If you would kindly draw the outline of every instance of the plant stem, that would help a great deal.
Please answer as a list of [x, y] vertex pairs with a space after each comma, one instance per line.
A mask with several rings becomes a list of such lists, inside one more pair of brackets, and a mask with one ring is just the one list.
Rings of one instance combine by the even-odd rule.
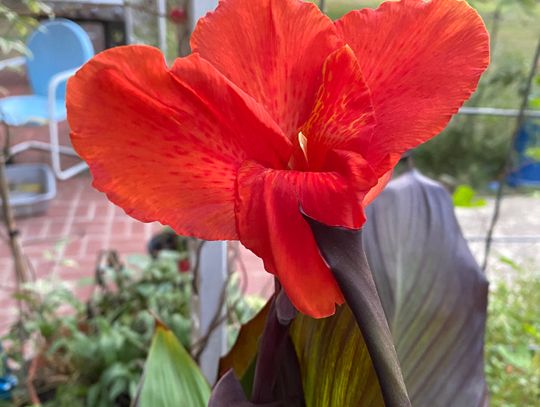
[[489, 33], [490, 31], [490, 43], [491, 53], [493, 56], [496, 47], [499, 31], [503, 5], [502, 1], [497, 4], [497, 5], [492, 17], [490, 28]]
[[14, 263], [15, 275], [18, 288], [20, 288], [20, 285], [28, 281], [28, 272], [20, 240], [19, 232], [16, 226], [12, 209], [9, 202], [9, 188], [6, 173], [6, 157], [3, 150], [0, 154], [0, 196], [2, 203], [2, 215], [5, 226], [7, 230], [9, 243]]
[[[19, 232], [16, 226], [12, 209], [9, 200], [9, 187], [6, 172], [6, 162], [9, 152], [9, 128], [5, 124], [5, 136], [4, 145], [0, 153], [0, 198], [2, 205], [2, 215], [3, 221], [7, 230], [9, 244], [14, 263], [16, 292], [20, 292], [23, 284], [29, 280], [29, 270], [23, 252]], [[19, 322], [23, 322], [24, 314], [22, 301], [18, 298], [17, 302], [19, 314]], [[24, 343], [25, 339], [22, 330], [19, 330], [19, 337], [21, 345], [21, 352], [24, 352]]]

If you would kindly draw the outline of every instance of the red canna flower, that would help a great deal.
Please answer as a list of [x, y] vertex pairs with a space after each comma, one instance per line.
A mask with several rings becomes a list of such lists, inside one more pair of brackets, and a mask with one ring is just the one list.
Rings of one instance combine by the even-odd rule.
[[199, 21], [191, 40], [193, 54], [167, 67], [159, 50], [145, 46], [118, 47], [101, 53], [85, 65], [69, 83], [67, 105], [73, 145], [90, 167], [96, 188], [106, 193], [110, 200], [141, 221], [159, 221], [174, 228], [178, 233], [207, 239], [238, 240], [264, 260], [266, 270], [276, 275], [296, 308], [314, 317], [329, 316], [344, 299], [340, 290], [318, 250], [309, 227], [301, 215], [300, 208], [311, 217], [328, 225], [359, 229], [365, 221], [363, 208], [382, 190], [402, 153], [439, 133], [474, 90], [489, 61], [488, 35], [478, 14], [463, 0], [407, 0], [385, 3], [376, 10], [353, 11], [334, 23], [312, 4], [294, 0], [223, 0], [215, 11]]

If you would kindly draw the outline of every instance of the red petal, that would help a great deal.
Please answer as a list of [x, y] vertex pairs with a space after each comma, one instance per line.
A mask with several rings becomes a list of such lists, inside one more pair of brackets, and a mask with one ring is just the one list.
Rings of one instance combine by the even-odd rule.
[[[382, 189], [377, 192], [372, 190], [379, 188], [379, 180], [371, 165], [361, 154], [345, 150], [332, 150], [327, 156], [325, 171], [330, 171], [335, 172], [345, 179], [355, 193], [358, 204], [367, 205], [366, 197], [371, 196], [375, 197]], [[328, 225], [358, 229], [362, 226], [364, 219], [356, 219], [351, 223], [342, 223], [338, 225], [334, 222], [325, 222], [320, 218], [315, 215], [310, 216]]]
[[316, 92], [319, 85], [323, 62], [330, 53], [342, 44], [331, 21], [313, 4], [295, 0], [229, 0], [221, 2], [216, 10], [200, 20], [191, 38], [192, 49], [210, 62], [236, 84], [253, 97], [267, 109], [288, 136], [295, 138], [300, 127], [306, 120], [312, 108]]
[[367, 207], [384, 189], [388, 183], [391, 179], [393, 174], [393, 167], [392, 169], [383, 174], [378, 180], [376, 185], [370, 189], [363, 199], [362, 203], [364, 207]]
[[[489, 62], [489, 37], [481, 18], [464, 0], [404, 0], [400, 2], [385, 2], [376, 10], [353, 11], [335, 23], [342, 36], [355, 52], [373, 99], [377, 120], [375, 135], [365, 154], [371, 164], [386, 158], [392, 166], [403, 152], [427, 140], [440, 132], [463, 103], [475, 90], [479, 79]], [[389, 170], [388, 165], [382, 165], [378, 170], [378, 176]]]
[[197, 236], [206, 239], [237, 239], [234, 214], [235, 188], [238, 167], [244, 159], [256, 159], [268, 166], [283, 166], [290, 156], [290, 144], [269, 116], [249, 97], [229, 82], [207, 62], [195, 55], [181, 60], [169, 71], [159, 50], [144, 46], [118, 47], [101, 53], [85, 65], [68, 84], [68, 115], [73, 145], [82, 158], [87, 161], [94, 178], [94, 186], [107, 194], [110, 200], [120, 206], [130, 215], [143, 221], [158, 221], [171, 226], [180, 234]]
[[334, 314], [335, 304], [343, 303], [343, 297], [330, 271], [321, 256], [309, 226], [300, 214], [300, 206], [310, 216], [324, 223], [334, 225], [352, 225], [358, 228], [365, 220], [361, 206], [344, 178], [336, 173], [284, 171], [266, 169], [252, 162], [245, 162], [240, 170], [238, 178], [237, 225], [240, 241], [257, 255], [263, 259], [266, 270], [277, 275], [288, 296], [297, 309], [304, 313], [318, 318]]
[[307, 140], [307, 153], [310, 170], [317, 171], [324, 168], [328, 152], [333, 149], [338, 149], [358, 151], [370, 142], [375, 124], [375, 116], [373, 110], [370, 93], [365, 83], [356, 58], [350, 47], [344, 46], [331, 54], [324, 63], [323, 70], [323, 79], [317, 95], [315, 106], [307, 122], [303, 127], [302, 131]]

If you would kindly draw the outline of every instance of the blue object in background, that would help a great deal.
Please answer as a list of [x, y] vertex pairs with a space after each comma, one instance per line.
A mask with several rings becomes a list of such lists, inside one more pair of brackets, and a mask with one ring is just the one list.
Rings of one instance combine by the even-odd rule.
[[[61, 72], [80, 67], [94, 55], [92, 43], [88, 35], [81, 26], [67, 19], [59, 19], [46, 22], [33, 32], [27, 42], [27, 46], [31, 53], [26, 62], [27, 73], [34, 95], [47, 96], [50, 82], [54, 76]], [[66, 88], [65, 82], [58, 87], [56, 94], [57, 100], [65, 100]]]
[[0, 99], [0, 121], [12, 127], [43, 125], [49, 125], [50, 144], [35, 140], [23, 142], [10, 148], [11, 156], [32, 148], [51, 152], [51, 159], [55, 175], [60, 179], [66, 179], [87, 168], [83, 162], [64, 170], [60, 166], [60, 154], [77, 155], [71, 147], [60, 145], [58, 139], [58, 122], [66, 120], [67, 115], [65, 106], [66, 90], [66, 82], [78, 69], [94, 55], [93, 45], [86, 31], [76, 23], [65, 19], [58, 19], [44, 22], [31, 34], [27, 42], [29, 55], [9, 59], [0, 62], [0, 69], [11, 66], [26, 65], [27, 75], [33, 94], [10, 96]]
[[0, 377], [0, 400], [11, 400], [11, 394], [12, 390], [16, 387], [17, 383], [17, 380], [15, 376], [11, 375], [7, 375], [7, 376]]
[[89, 37], [82, 27], [71, 21], [63, 19], [44, 22], [31, 34], [26, 44], [30, 54], [26, 57], [17, 59], [25, 65], [29, 82], [33, 91], [33, 95], [17, 95], [0, 99], [0, 120], [10, 126], [41, 125], [48, 122], [49, 118], [48, 103], [50, 97], [56, 104], [55, 120], [61, 121], [66, 119], [65, 98], [67, 78], [57, 85], [54, 94], [50, 95], [50, 84], [54, 77], [61, 73], [78, 68], [94, 55], [93, 47]]
[[529, 154], [532, 149], [536, 150], [540, 152], [540, 126], [537, 121], [531, 121], [525, 123], [521, 128], [516, 139], [514, 147], [518, 156], [517, 167], [508, 175], [507, 180], [508, 184], [514, 187], [525, 186], [540, 187], [540, 161]]
[[15, 376], [10, 374], [8, 369], [6, 365], [5, 357], [3, 357], [3, 351], [0, 343], [0, 400], [11, 400], [11, 393], [17, 384], [17, 380]]

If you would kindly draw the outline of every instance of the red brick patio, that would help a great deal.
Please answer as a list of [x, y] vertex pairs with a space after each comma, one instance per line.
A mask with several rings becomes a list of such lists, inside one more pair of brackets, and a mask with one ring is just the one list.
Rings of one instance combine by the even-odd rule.
[[[82, 278], [93, 276], [96, 261], [99, 251], [105, 249], [114, 249], [124, 256], [131, 253], [145, 253], [146, 243], [152, 235], [162, 227], [158, 223], [144, 224], [128, 216], [119, 208], [109, 203], [105, 196], [91, 187], [91, 176], [87, 171], [67, 181], [57, 181], [57, 196], [51, 203], [48, 212], [41, 216], [17, 219], [17, 226], [20, 231], [24, 249], [34, 274], [38, 278], [55, 276], [64, 281], [75, 283]], [[7, 241], [3, 238], [0, 244], [0, 326], [1, 332], [12, 319], [15, 305], [10, 294], [13, 288], [13, 268]], [[262, 270], [262, 262], [249, 251], [241, 247], [241, 260], [247, 271], [247, 292], [267, 296], [272, 288], [272, 277]], [[0, 86], [9, 89], [9, 94], [24, 93], [27, 88], [22, 75], [11, 73], [0, 73]], [[47, 128], [25, 128], [12, 131], [12, 144], [17, 143], [26, 139], [37, 139], [46, 141], [48, 137]], [[29, 151], [16, 156], [16, 162], [32, 162], [49, 163], [49, 153]], [[60, 128], [64, 144], [68, 142], [68, 129], [66, 123]]]

